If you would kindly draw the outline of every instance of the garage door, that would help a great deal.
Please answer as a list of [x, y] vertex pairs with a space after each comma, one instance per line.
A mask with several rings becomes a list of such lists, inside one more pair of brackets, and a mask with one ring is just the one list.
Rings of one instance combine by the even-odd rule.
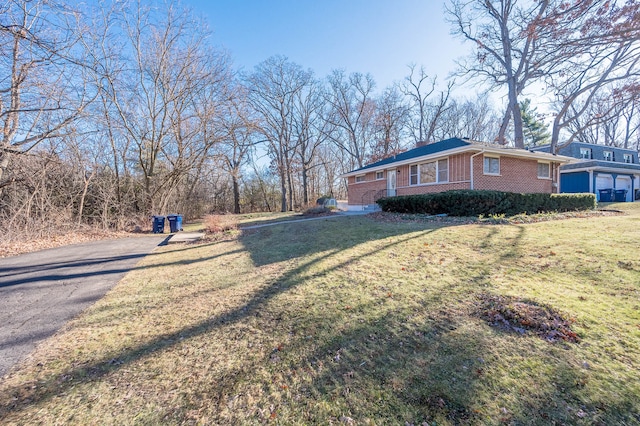
[[616, 188], [617, 190], [621, 190], [623, 189], [627, 190], [626, 201], [632, 201], [631, 186], [631, 178], [626, 176], [618, 176], [616, 180]]
[[602, 201], [600, 200], [599, 189], [613, 189], [613, 177], [609, 174], [597, 174], [595, 182], [595, 192], [597, 201]]
[[611, 175], [607, 174], [598, 174], [596, 177], [596, 183], [595, 181], [596, 187], [596, 192], [600, 189], [606, 189], [613, 188], [613, 178]]

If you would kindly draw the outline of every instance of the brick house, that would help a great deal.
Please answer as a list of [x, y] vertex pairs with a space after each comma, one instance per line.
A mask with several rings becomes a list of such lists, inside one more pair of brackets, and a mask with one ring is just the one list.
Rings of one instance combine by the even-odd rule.
[[494, 190], [523, 193], [548, 193], [559, 192], [559, 165], [569, 162], [571, 158], [547, 153], [511, 148], [456, 138], [446, 140], [421, 146], [352, 171], [340, 176], [347, 179], [348, 197], [348, 208], [353, 210], [366, 208], [374, 204], [377, 199], [387, 196], [433, 193], [461, 189]]
[[[638, 192], [640, 188], [640, 167], [637, 151], [629, 149], [577, 142], [573, 142], [562, 147], [558, 151], [561, 155], [576, 158], [574, 162], [560, 166], [560, 182], [563, 193], [580, 193], [587, 192], [594, 193], [598, 201], [632, 201], [640, 199]], [[549, 152], [551, 147], [547, 146], [536, 147], [535, 150]]]

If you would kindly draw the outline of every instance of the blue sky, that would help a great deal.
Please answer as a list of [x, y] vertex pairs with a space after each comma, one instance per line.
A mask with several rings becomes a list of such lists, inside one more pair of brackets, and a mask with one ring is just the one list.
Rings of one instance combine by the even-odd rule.
[[451, 37], [449, 24], [445, 21], [443, 1], [429, 0], [183, 0], [183, 4], [207, 19], [214, 34], [213, 42], [230, 50], [236, 67], [249, 71], [257, 64], [273, 55], [280, 54], [306, 68], [312, 69], [318, 77], [324, 77], [334, 68], [373, 74], [379, 90], [408, 75], [408, 63], [423, 65], [430, 76], [436, 76], [442, 82], [455, 67], [454, 59], [464, 55], [471, 47]]

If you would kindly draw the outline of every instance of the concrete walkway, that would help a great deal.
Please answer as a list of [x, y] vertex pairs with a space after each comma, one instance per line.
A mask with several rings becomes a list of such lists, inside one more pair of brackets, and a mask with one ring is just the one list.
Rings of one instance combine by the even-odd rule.
[[191, 243], [196, 242], [200, 240], [204, 237], [204, 233], [200, 232], [179, 232], [171, 235], [167, 242], [168, 244], [183, 243]]
[[167, 239], [165, 235], [150, 236], [98, 241], [61, 247], [17, 256], [0, 259], [0, 377], [7, 373], [10, 367], [21, 360], [34, 349], [36, 345], [52, 335], [68, 321], [99, 299], [144, 257]]

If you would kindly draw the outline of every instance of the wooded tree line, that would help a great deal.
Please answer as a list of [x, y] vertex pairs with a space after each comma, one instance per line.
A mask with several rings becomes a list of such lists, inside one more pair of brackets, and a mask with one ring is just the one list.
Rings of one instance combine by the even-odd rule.
[[[247, 73], [235, 71], [228, 52], [214, 46], [207, 24], [180, 5], [106, 1], [79, 8], [48, 0], [10, 0], [0, 7], [0, 218], [3, 229], [31, 229], [87, 223], [120, 230], [156, 214], [178, 212], [192, 218], [214, 211], [238, 212], [292, 210], [313, 202], [319, 196], [344, 197], [346, 188], [338, 175], [416, 145], [456, 136], [523, 147], [548, 141], [555, 146], [573, 140], [638, 147], [640, 138], [638, 109], [639, 6], [631, 1], [449, 1], [447, 15], [456, 34], [474, 43], [474, 54], [460, 64], [457, 81], [475, 80], [489, 90], [505, 90], [507, 102], [503, 108], [495, 107], [486, 91], [468, 100], [454, 97], [455, 80], [440, 84], [421, 67], [409, 66], [406, 78], [390, 87], [378, 89], [371, 74], [335, 70], [324, 78], [282, 56], [269, 57]], [[543, 100], [524, 96], [538, 83], [552, 99], [550, 129], [538, 110]]]

